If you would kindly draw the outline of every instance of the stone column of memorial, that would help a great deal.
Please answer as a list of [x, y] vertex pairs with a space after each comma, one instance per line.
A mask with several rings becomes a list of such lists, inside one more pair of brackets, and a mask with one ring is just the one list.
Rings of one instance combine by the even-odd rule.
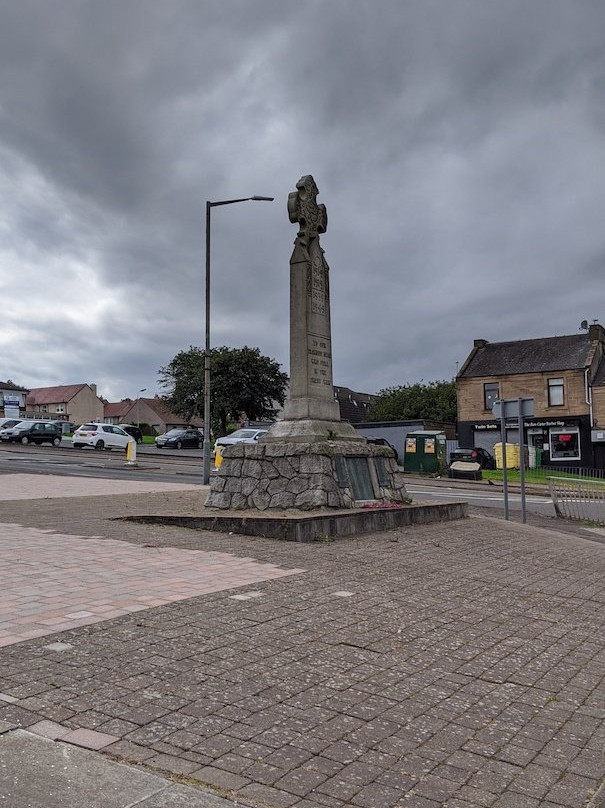
[[335, 439], [342, 440], [364, 440], [350, 424], [341, 422], [339, 406], [333, 391], [329, 274], [329, 268], [318, 236], [327, 230], [327, 214], [325, 205], [316, 203], [318, 189], [312, 176], [307, 174], [298, 181], [296, 191], [288, 195], [288, 210], [290, 221], [300, 225], [290, 262], [290, 381], [289, 396], [284, 407], [283, 420], [274, 425], [263, 440], [298, 441]]

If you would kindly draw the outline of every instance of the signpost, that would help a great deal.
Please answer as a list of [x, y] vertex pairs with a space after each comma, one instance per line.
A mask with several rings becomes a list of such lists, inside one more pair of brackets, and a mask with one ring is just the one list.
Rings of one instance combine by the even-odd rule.
[[522, 522], [526, 524], [525, 471], [524, 446], [524, 418], [534, 417], [534, 399], [529, 397], [520, 397], [515, 399], [495, 401], [492, 410], [494, 417], [500, 420], [502, 448], [503, 481], [504, 511], [505, 520], [509, 519], [506, 439], [506, 420], [518, 419], [519, 445], [520, 483]]

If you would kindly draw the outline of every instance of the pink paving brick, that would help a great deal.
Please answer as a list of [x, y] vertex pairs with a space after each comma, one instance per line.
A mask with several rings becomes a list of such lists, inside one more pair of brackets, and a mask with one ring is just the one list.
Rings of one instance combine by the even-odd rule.
[[65, 630], [193, 597], [257, 583], [303, 572], [299, 569], [285, 569], [224, 553], [170, 548], [148, 548], [111, 539], [90, 539], [0, 523], [0, 647]]
[[94, 750], [99, 750], [121, 739], [114, 736], [87, 729], [78, 729], [69, 731], [60, 738], [61, 741]]
[[70, 732], [69, 728], [49, 720], [42, 720], [28, 727], [28, 731], [52, 740], [56, 740], [66, 735]]

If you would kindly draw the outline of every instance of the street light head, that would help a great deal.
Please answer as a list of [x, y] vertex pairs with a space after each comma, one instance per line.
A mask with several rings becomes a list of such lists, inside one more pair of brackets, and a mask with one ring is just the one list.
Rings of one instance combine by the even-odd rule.
[[249, 198], [253, 201], [274, 201], [273, 197], [260, 196], [256, 195]]

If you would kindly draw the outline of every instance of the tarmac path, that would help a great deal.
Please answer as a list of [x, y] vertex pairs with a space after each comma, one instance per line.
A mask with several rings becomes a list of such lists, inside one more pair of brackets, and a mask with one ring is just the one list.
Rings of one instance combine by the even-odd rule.
[[[154, 493], [128, 492], [98, 495], [95, 480], [80, 480], [70, 497], [28, 498], [0, 502], [0, 563], [5, 563], [2, 592], [11, 579], [21, 593], [27, 568], [32, 610], [49, 582], [44, 568], [70, 569], [55, 590], [56, 607], [71, 609], [60, 617], [91, 611], [68, 599], [68, 584], [85, 593], [105, 574], [124, 573], [112, 581], [107, 607], [132, 594], [133, 581], [143, 574], [148, 595], [165, 601], [139, 610], [84, 625], [47, 624], [52, 633], [0, 647], [0, 783], [14, 784], [16, 775], [2, 779], [3, 747], [29, 748], [33, 737], [52, 739], [44, 748], [89, 749], [95, 760], [121, 760], [180, 781], [195, 795], [212, 793], [244, 805], [305, 808], [353, 806], [360, 808], [543, 808], [602, 806], [605, 771], [605, 546], [568, 532], [479, 516], [455, 522], [403, 528], [376, 535], [308, 545], [121, 521], [117, 516], [200, 512], [200, 491], [174, 486]], [[172, 592], [151, 562], [162, 551], [181, 575], [203, 568], [210, 559], [251, 567], [260, 577], [253, 581], [229, 581], [217, 591], [179, 591], [179, 599], [165, 602]], [[150, 806], [198, 805], [159, 789]], [[18, 543], [37, 550], [17, 564]], [[195, 588], [197, 576], [194, 571], [186, 585]]]

